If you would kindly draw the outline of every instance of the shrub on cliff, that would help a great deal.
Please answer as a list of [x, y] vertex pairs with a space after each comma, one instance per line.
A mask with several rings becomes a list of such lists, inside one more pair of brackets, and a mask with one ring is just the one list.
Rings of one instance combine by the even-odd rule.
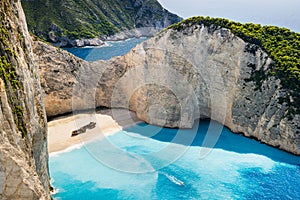
[[26, 16], [29, 29], [33, 34], [45, 40], [52, 42], [54, 38], [69, 37], [72, 39], [87, 38], [94, 38], [100, 36], [109, 36], [123, 30], [127, 30], [144, 27], [155, 27], [158, 25], [162, 28], [178, 22], [182, 20], [180, 17], [169, 12], [162, 7], [157, 0], [108, 0], [85, 0], [51, 1], [39, 0], [29, 1], [23, 0], [22, 5]]

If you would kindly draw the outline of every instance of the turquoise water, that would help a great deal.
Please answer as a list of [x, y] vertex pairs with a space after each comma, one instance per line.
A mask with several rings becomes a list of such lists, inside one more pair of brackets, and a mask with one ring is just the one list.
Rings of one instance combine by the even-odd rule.
[[[50, 171], [54, 187], [60, 191], [53, 196], [57, 199], [171, 199], [300, 199], [300, 158], [245, 137], [231, 133], [228, 129], [224, 128], [218, 141], [210, 153], [202, 159], [200, 156], [201, 150], [206, 149], [202, 144], [209, 125], [207, 120], [195, 125], [192, 130], [182, 130], [162, 128], [143, 123], [126, 129], [108, 137], [104, 140], [99, 140], [72, 151], [50, 156]], [[184, 139], [173, 139], [182, 133], [188, 137], [194, 133], [198, 133], [189, 146]], [[211, 122], [212, 127], [220, 125], [215, 122]]]
[[122, 41], [116, 41], [106, 42], [106, 45], [105, 45], [98, 47], [94, 47], [74, 48], [66, 48], [64, 49], [68, 51], [76, 56], [88, 61], [104, 60], [108, 60], [114, 56], [120, 56], [125, 54], [138, 44], [147, 39], [148, 38], [142, 37], [144, 38], [133, 38]]

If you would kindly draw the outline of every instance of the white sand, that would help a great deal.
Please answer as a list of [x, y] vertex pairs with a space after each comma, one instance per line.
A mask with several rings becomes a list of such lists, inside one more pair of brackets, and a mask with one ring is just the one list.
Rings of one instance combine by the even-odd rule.
[[[140, 122], [132, 112], [126, 110], [117, 109], [113, 110], [109, 110], [101, 111], [101, 114], [99, 113], [83, 114], [73, 115], [53, 120], [48, 123], [48, 149], [49, 153], [61, 151], [66, 149], [70, 147], [86, 143], [102, 137], [106, 137], [119, 131], [122, 130], [123, 127], [133, 125]], [[93, 129], [87, 129], [86, 133], [83, 133], [75, 137], [71, 137], [72, 131], [76, 130], [90, 123], [91, 122], [96, 122], [96, 127]]]

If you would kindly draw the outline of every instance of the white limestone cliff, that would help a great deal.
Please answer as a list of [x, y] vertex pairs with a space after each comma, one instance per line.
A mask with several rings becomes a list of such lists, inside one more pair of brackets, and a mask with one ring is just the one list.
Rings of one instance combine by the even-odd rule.
[[[265, 143], [296, 154], [300, 155], [300, 115], [295, 115], [293, 119], [289, 119], [285, 116], [289, 106], [280, 102], [279, 98], [285, 95], [279, 80], [272, 76], [264, 77], [261, 82], [257, 83], [257, 73], [266, 74], [273, 62], [265, 52], [256, 45], [247, 43], [226, 29], [215, 26], [194, 25], [179, 31], [169, 29], [138, 45], [124, 56], [114, 58], [108, 61], [99, 61], [88, 63], [76, 58], [70, 54], [39, 42], [35, 43], [35, 52], [40, 58], [39, 63], [43, 86], [45, 93], [46, 111], [49, 116], [55, 115], [82, 109], [92, 108], [96, 106], [119, 107], [127, 108], [136, 112], [139, 118], [149, 123], [169, 127], [191, 128], [196, 118], [210, 118], [219, 122], [230, 128], [233, 132], [242, 133], [249, 137], [253, 137]], [[41, 47], [51, 49], [51, 54], [43, 54]], [[48, 64], [47, 60], [56, 61], [56, 64]]]

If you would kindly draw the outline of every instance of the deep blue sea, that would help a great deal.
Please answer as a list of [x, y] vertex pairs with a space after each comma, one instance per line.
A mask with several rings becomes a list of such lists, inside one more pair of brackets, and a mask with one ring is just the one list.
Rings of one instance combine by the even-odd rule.
[[[194, 129], [184, 130], [161, 128], [143, 123], [126, 129], [104, 139], [100, 139], [76, 149], [66, 152], [51, 154], [49, 164], [52, 183], [58, 192], [52, 196], [56, 199], [73, 200], [80, 199], [86, 200], [99, 199], [108, 200], [121, 199], [143, 200], [212, 199], [300, 199], [300, 157], [292, 155], [240, 135], [234, 134], [226, 128], [224, 128], [217, 142], [212, 148], [203, 142], [209, 126], [213, 127], [209, 134], [214, 135], [214, 127], [221, 126], [215, 122], [202, 121], [195, 124]], [[78, 56], [89, 61], [109, 58], [116, 55], [123, 55], [143, 39], [133, 39], [120, 42], [110, 42], [108, 46], [93, 48], [76, 48], [67, 50]], [[203, 156], [203, 152], [210, 152], [204, 156]]]
[[93, 47], [73, 48], [65, 48], [65, 49], [76, 56], [88, 61], [105, 60], [107, 60], [114, 56], [120, 56], [125, 54], [134, 47], [138, 44], [147, 39], [146, 37], [141, 37], [143, 38], [133, 38], [122, 41], [114, 41], [106, 42], [106, 44], [102, 46], [97, 47]]

